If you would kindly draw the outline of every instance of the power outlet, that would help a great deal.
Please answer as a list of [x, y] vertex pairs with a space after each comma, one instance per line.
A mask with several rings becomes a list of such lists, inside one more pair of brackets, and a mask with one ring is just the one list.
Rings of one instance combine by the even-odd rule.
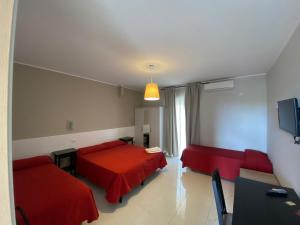
[[69, 119], [66, 123], [66, 126], [67, 130], [72, 131], [74, 128], [74, 122], [70, 120]]

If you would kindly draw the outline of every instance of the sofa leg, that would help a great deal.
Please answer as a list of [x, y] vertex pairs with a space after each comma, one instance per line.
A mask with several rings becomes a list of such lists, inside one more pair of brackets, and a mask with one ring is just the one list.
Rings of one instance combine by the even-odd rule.
[[122, 195], [119, 199], [119, 203], [122, 203], [123, 200]]
[[144, 186], [144, 181], [142, 181], [141, 184], [141, 186]]

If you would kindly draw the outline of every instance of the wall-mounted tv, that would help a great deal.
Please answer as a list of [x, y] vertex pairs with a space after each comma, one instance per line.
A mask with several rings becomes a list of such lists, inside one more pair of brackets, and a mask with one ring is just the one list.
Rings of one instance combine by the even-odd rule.
[[299, 111], [298, 102], [296, 98], [292, 98], [292, 99], [283, 100], [278, 102], [278, 111], [279, 125], [280, 129], [281, 129], [291, 134], [295, 137], [299, 137], [300, 135], [300, 123], [299, 125], [300, 118]]

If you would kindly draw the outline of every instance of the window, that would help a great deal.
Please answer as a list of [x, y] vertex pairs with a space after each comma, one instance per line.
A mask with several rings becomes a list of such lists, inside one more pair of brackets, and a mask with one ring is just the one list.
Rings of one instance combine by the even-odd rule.
[[176, 120], [178, 139], [178, 146], [179, 156], [181, 156], [182, 151], [185, 149], [186, 145], [186, 141], [185, 118], [185, 88], [179, 88], [177, 89], [176, 90], [175, 102], [176, 106]]

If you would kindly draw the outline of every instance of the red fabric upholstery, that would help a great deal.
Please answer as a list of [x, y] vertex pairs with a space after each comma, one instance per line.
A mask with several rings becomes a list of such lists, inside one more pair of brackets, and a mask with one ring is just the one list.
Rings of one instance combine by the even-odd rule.
[[103, 147], [107, 149], [108, 148], [112, 148], [123, 145], [125, 145], [128, 143], [119, 140], [115, 140], [115, 141], [106, 142], [101, 145], [105, 146]]
[[25, 159], [15, 160], [13, 162], [13, 170], [15, 171], [23, 169], [29, 168], [46, 164], [51, 164], [53, 163], [52, 159], [48, 156], [39, 156], [30, 158]]
[[[19, 206], [23, 209], [27, 216], [31, 225], [79, 225], [86, 220], [90, 222], [97, 219], [99, 215], [95, 203], [91, 190], [83, 183], [62, 170], [56, 167], [53, 163], [49, 162], [49, 157], [45, 156], [43, 157], [36, 157], [28, 159], [14, 161], [14, 183], [15, 205]], [[23, 223], [19, 213], [17, 213], [17, 219], [22, 225]]]
[[96, 145], [82, 148], [78, 149], [77, 154], [77, 156], [81, 156], [92, 153], [96, 151], [104, 150], [106, 148], [103, 145], [99, 144], [100, 145]]
[[182, 167], [188, 167], [194, 170], [210, 174], [216, 169], [219, 169], [220, 175], [223, 178], [230, 180], [235, 180], [236, 177], [239, 176], [239, 170], [244, 160], [244, 153], [239, 151], [230, 150], [210, 147], [205, 146], [189, 145], [183, 152], [181, 159], [183, 163]]
[[247, 149], [245, 151], [245, 161], [242, 167], [248, 169], [250, 169], [268, 173], [273, 173], [273, 169], [272, 164], [267, 155], [267, 154], [264, 153], [259, 151]]
[[[88, 179], [106, 190], [106, 198], [109, 203], [117, 203], [120, 197], [131, 191], [136, 186], [140, 184], [149, 176], [155, 172], [159, 168], [164, 168], [167, 164], [165, 157], [163, 153], [147, 154], [144, 148], [132, 145], [129, 145], [123, 142], [115, 145], [108, 144], [113, 147], [102, 150], [104, 149], [87, 154], [79, 154], [77, 158], [77, 167], [78, 173], [88, 178]], [[102, 145], [107, 146], [107, 144]]]
[[81, 156], [83, 155], [92, 153], [96, 151], [104, 150], [110, 148], [116, 147], [118, 146], [125, 145], [126, 143], [122, 141], [116, 140], [117, 141], [106, 142], [101, 144], [93, 145], [95, 146], [90, 146], [78, 149], [77, 154], [77, 156]]
[[221, 177], [230, 180], [235, 180], [238, 175], [239, 177], [239, 171], [241, 167], [245, 168], [259, 171], [272, 173], [272, 164], [268, 158], [267, 154], [257, 151], [251, 150], [247, 150], [244, 152], [238, 151], [219, 148], [195, 145], [189, 145], [183, 152], [181, 158], [182, 163], [183, 163], [182, 167], [188, 167], [194, 170], [209, 174], [211, 174], [215, 169], [219, 169]]

